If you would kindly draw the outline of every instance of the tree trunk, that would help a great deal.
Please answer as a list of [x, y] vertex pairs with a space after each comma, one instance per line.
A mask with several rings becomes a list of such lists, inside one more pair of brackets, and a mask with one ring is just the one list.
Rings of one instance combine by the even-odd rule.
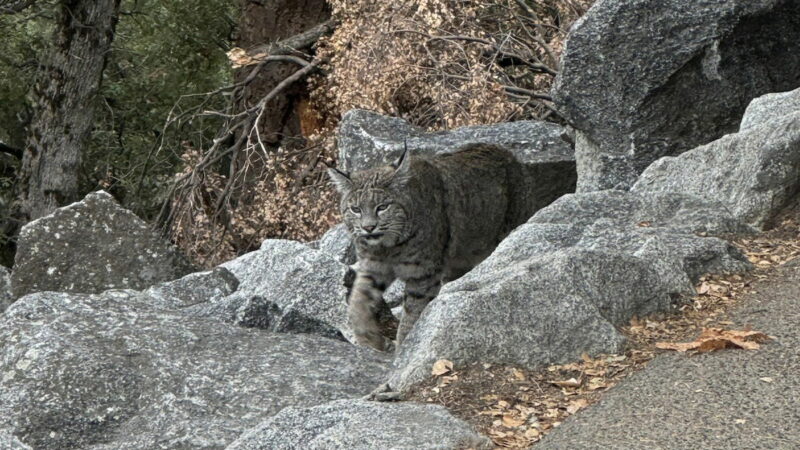
[[[330, 10], [325, 0], [244, 0], [240, 26], [240, 34], [237, 45], [246, 49], [260, 44], [276, 42], [295, 35], [330, 19]], [[299, 111], [308, 95], [305, 82], [295, 83], [269, 102], [261, 122], [260, 132], [265, 145], [278, 147], [287, 140], [299, 138], [301, 134]], [[279, 83], [297, 70], [298, 66], [291, 63], [271, 63], [264, 68], [250, 86], [243, 101], [248, 106], [255, 104]], [[251, 68], [246, 67], [237, 71], [235, 77], [237, 82], [243, 80], [249, 73]], [[247, 106], [242, 105], [237, 109], [242, 110]]]
[[95, 97], [99, 88], [106, 59], [112, 43], [121, 0], [59, 0], [53, 46], [40, 65], [33, 91], [35, 110], [29, 129], [17, 186], [19, 217], [22, 222], [32, 220], [52, 212], [56, 208], [80, 198], [79, 178], [81, 151], [91, 132], [93, 124]]

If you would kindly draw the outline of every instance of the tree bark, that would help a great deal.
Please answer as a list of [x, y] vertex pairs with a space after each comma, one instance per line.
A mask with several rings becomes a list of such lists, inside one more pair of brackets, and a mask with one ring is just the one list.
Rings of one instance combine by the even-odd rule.
[[[325, 0], [245, 0], [240, 23], [240, 34], [237, 44], [244, 49], [263, 48], [265, 43], [273, 43], [294, 36], [330, 19], [330, 10]], [[261, 122], [260, 132], [264, 143], [269, 146], [278, 147], [286, 141], [301, 137], [300, 120], [298, 113], [298, 106], [308, 95], [305, 83], [295, 83], [270, 101]], [[250, 85], [243, 102], [237, 109], [242, 110], [257, 103], [276, 86], [298, 69], [296, 64], [279, 62], [270, 64], [264, 68]], [[242, 80], [250, 73], [248, 68], [239, 69], [235, 76], [237, 82]]]
[[53, 46], [40, 65], [34, 88], [34, 117], [29, 127], [17, 186], [18, 214], [22, 223], [48, 214], [58, 207], [80, 199], [79, 175], [82, 149], [90, 135], [93, 126], [95, 97], [98, 92], [107, 56], [113, 40], [121, 0], [59, 0]]

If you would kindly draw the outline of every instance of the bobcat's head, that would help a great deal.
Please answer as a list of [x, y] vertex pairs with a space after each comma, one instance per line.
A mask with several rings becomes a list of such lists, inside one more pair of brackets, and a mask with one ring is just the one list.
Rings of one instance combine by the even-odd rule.
[[340, 209], [345, 223], [357, 244], [361, 246], [371, 246], [392, 247], [407, 240], [411, 233], [410, 200], [406, 192], [406, 186], [410, 178], [410, 159], [407, 149], [393, 164], [356, 172], [350, 175], [334, 168], [328, 170], [329, 175], [341, 196]]

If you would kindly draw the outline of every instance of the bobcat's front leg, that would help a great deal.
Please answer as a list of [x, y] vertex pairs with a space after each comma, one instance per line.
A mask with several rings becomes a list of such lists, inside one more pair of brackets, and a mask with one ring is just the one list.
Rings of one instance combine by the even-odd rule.
[[[406, 279], [406, 294], [403, 304], [404, 312], [398, 327], [396, 341], [396, 348], [399, 350], [400, 345], [411, 330], [427, 305], [438, 293], [441, 286], [441, 275], [437, 273], [432, 275], [419, 278]], [[403, 396], [400, 392], [395, 392], [388, 383], [384, 383], [364, 398], [367, 400], [378, 401], [392, 401], [401, 400]]]
[[411, 330], [429, 302], [437, 295], [441, 286], [441, 275], [437, 273], [423, 278], [406, 280], [406, 293], [403, 305], [404, 312], [399, 324], [396, 339], [396, 344], [398, 348]]
[[381, 351], [389, 351], [392, 347], [392, 341], [382, 335], [377, 318], [378, 311], [383, 303], [382, 294], [393, 280], [392, 273], [385, 271], [359, 268], [353, 286], [348, 303], [348, 314], [351, 326], [358, 343], [369, 346]]

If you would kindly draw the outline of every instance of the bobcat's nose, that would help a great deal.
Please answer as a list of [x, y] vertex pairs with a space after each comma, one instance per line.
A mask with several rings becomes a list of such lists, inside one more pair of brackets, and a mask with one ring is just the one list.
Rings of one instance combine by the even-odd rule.
[[362, 225], [362, 229], [369, 233], [370, 233], [377, 227], [374, 225]]

